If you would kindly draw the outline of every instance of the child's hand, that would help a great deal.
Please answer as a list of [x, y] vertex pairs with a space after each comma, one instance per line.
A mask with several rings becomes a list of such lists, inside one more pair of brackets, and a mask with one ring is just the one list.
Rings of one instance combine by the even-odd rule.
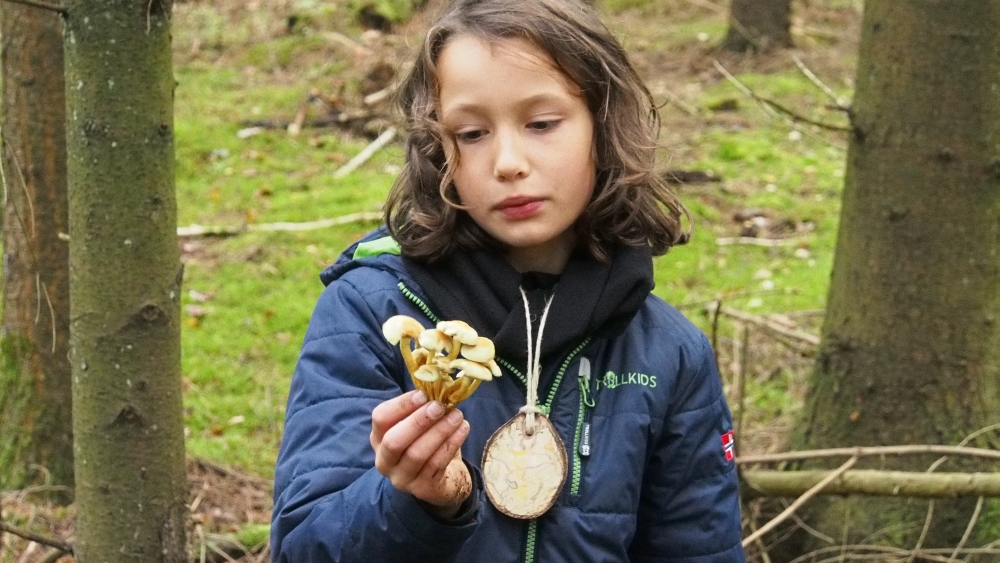
[[472, 479], [460, 455], [460, 448], [469, 432], [469, 423], [463, 420], [462, 412], [454, 408], [444, 417], [444, 407], [438, 402], [428, 402], [423, 392], [413, 391], [381, 403], [373, 410], [370, 440], [376, 456], [375, 465], [379, 472], [388, 478], [396, 489], [409, 493], [428, 504], [439, 515], [447, 518], [455, 515], [462, 503], [471, 493]]

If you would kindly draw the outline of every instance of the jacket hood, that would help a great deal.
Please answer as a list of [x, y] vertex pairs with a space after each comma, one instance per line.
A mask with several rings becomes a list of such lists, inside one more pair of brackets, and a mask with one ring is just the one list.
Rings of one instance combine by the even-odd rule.
[[324, 269], [319, 276], [325, 287], [353, 269], [361, 267], [370, 267], [390, 272], [406, 280], [411, 280], [401, 262], [399, 248], [389, 237], [388, 230], [383, 226], [370, 232], [347, 248], [336, 260], [333, 264]]

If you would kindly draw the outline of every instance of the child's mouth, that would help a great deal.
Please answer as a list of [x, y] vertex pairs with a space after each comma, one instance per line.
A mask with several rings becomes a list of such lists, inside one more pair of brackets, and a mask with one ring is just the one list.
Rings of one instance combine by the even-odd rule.
[[538, 213], [543, 205], [544, 200], [536, 198], [524, 197], [513, 197], [505, 200], [500, 203], [497, 208], [506, 218], [515, 220], [528, 218]]

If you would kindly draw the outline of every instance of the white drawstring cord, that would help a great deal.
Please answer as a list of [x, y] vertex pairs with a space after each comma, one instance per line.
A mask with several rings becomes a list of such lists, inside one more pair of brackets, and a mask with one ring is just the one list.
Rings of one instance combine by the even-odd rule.
[[537, 394], [540, 376], [540, 363], [542, 336], [552, 301], [552, 295], [547, 300], [539, 323], [538, 336], [533, 348], [532, 343], [532, 325], [530, 315], [530, 307], [527, 295], [523, 288], [519, 288], [524, 302], [527, 334], [527, 362], [526, 387], [527, 391], [526, 405], [518, 411], [527, 414], [525, 431], [528, 436], [533, 435], [535, 430], [535, 415], [544, 412], [537, 405]]

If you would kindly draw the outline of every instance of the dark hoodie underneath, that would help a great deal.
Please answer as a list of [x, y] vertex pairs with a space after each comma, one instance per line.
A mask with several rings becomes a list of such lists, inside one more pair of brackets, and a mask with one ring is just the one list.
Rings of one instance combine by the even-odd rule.
[[481, 335], [493, 340], [499, 356], [518, 365], [525, 365], [527, 358], [527, 334], [523, 299], [519, 288], [523, 287], [528, 295], [533, 324], [533, 340], [537, 332], [537, 324], [547, 297], [552, 294], [552, 305], [544, 328], [541, 357], [543, 363], [549, 358], [562, 356], [587, 337], [613, 336], [621, 333], [633, 318], [654, 286], [652, 256], [649, 247], [617, 246], [608, 264], [580, 254], [573, 255], [560, 276], [532, 272], [520, 274], [497, 251], [479, 250], [457, 252], [447, 259], [427, 265], [404, 257], [405, 268], [419, 285], [442, 318], [464, 320]]

